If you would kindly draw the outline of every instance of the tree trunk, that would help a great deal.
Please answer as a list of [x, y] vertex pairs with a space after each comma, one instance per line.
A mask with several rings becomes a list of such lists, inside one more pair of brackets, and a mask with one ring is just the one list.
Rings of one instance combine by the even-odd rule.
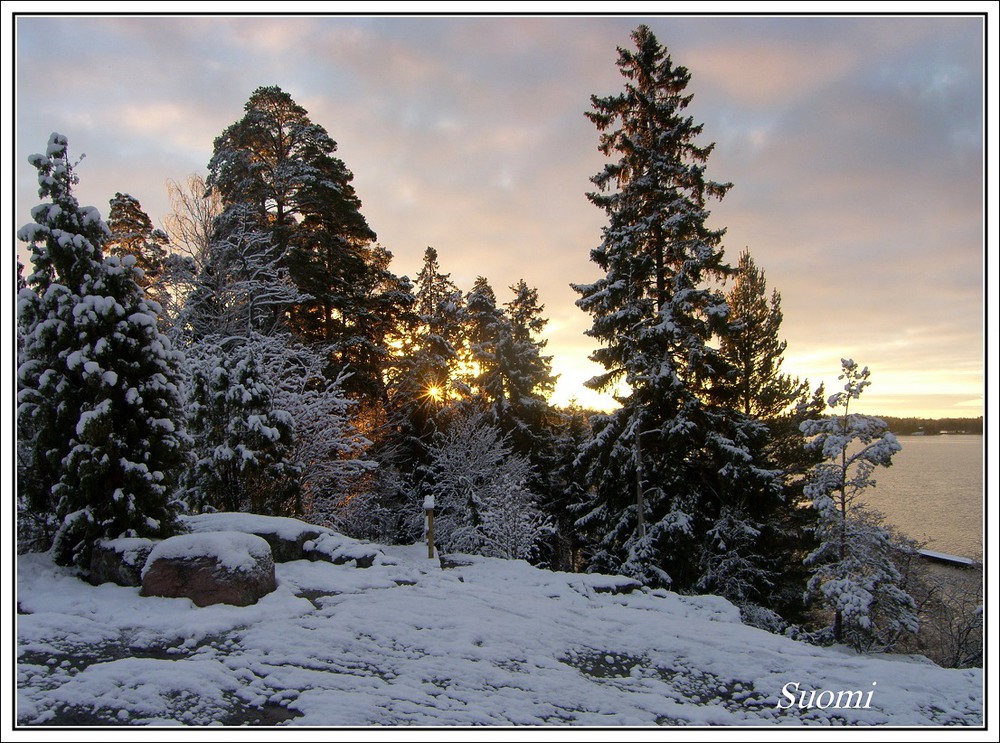
[[639, 425], [636, 432], [635, 441], [636, 494], [636, 515], [637, 519], [636, 532], [640, 540], [645, 539], [646, 533], [644, 515], [643, 461], [642, 457], [641, 440], [641, 425]]

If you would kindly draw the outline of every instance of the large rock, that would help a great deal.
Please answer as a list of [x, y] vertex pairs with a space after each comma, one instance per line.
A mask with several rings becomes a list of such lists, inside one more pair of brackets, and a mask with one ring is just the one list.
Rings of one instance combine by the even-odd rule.
[[305, 542], [303, 549], [305, 558], [314, 561], [323, 561], [338, 565], [352, 565], [359, 568], [367, 568], [383, 561], [383, 553], [372, 545], [333, 532], [323, 534], [313, 541]]
[[218, 532], [179, 535], [159, 542], [150, 552], [142, 572], [142, 596], [187, 597], [199, 606], [224, 603], [242, 606], [250, 605], [276, 588], [274, 562], [269, 545], [265, 540], [254, 535], [237, 532], [222, 531]]
[[119, 538], [111, 540], [101, 540], [96, 543], [92, 551], [88, 581], [96, 585], [112, 582], [122, 586], [141, 586], [141, 574], [149, 555], [155, 544], [152, 540], [144, 538]]
[[267, 541], [271, 548], [272, 555], [275, 562], [287, 562], [302, 559], [311, 559], [304, 551], [305, 544], [331, 532], [326, 528], [308, 524], [293, 518], [269, 516], [247, 513], [219, 512], [182, 517], [182, 522], [188, 530], [194, 533], [205, 533], [223, 531], [234, 531], [257, 535]]

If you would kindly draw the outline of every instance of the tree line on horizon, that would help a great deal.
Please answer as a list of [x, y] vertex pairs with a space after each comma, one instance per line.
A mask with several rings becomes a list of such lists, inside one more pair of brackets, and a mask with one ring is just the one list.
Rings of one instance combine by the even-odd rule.
[[31, 250], [31, 267], [18, 277], [18, 510], [21, 545], [52, 550], [57, 562], [88, 574], [92, 548], [99, 539], [170, 536], [181, 513], [221, 510], [297, 516], [367, 539], [396, 543], [422, 538], [424, 496], [434, 496], [439, 548], [520, 560], [559, 570], [590, 570], [627, 575], [647, 586], [726, 596], [750, 624], [820, 642], [839, 641], [864, 650], [888, 650], [917, 629], [918, 610], [899, 567], [912, 555], [860, 501], [875, 467], [888, 465], [899, 444], [881, 420], [849, 410], [870, 382], [868, 370], [845, 358], [842, 391], [830, 396], [782, 372], [781, 301], [746, 249], [734, 267], [723, 259], [723, 229], [708, 228], [709, 206], [732, 187], [705, 175], [712, 147], [697, 144], [703, 129], [687, 114], [689, 71], [674, 62], [646, 26], [633, 32], [634, 49], [618, 48], [624, 91], [590, 100], [601, 151], [609, 158], [588, 198], [608, 216], [599, 245], [590, 252], [600, 277], [574, 286], [597, 347], [591, 358], [605, 369], [587, 385], [616, 394], [620, 407], [606, 414], [553, 406], [548, 399], [555, 382], [543, 335], [546, 321], [538, 293], [521, 279], [499, 295], [485, 276], [462, 290], [429, 246], [414, 281], [391, 271], [392, 252], [377, 242], [334, 139], [276, 86], [254, 90], [241, 117], [216, 138], [207, 176], [169, 185], [173, 210], [163, 231], [154, 228], [134, 196], [116, 193], [106, 221], [72, 195], [77, 179], [65, 136], [52, 134], [45, 153], [32, 156], [42, 201], [18, 236]]
[[879, 416], [896, 435], [905, 435], [922, 434], [927, 435], [958, 434], [981, 435], [983, 431], [983, 416], [954, 418], [956, 417], [942, 418], [908, 417]]

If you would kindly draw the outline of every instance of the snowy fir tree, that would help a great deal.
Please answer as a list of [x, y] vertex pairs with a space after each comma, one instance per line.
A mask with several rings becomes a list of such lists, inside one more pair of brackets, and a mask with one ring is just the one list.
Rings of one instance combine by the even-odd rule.
[[427, 247], [423, 264], [415, 283], [412, 320], [408, 322], [398, 344], [399, 349], [388, 379], [386, 408], [387, 428], [393, 433], [380, 445], [384, 452], [379, 461], [398, 467], [405, 476], [419, 478], [419, 467], [426, 462], [426, 447], [438, 428], [438, 419], [448, 406], [469, 388], [459, 380], [460, 354], [464, 341], [464, 301], [461, 293], [447, 274], [441, 273], [436, 249]]
[[188, 354], [190, 373], [189, 429], [193, 438], [196, 461], [185, 482], [189, 504], [193, 510], [247, 511], [274, 515], [291, 513], [301, 496], [301, 468], [294, 460], [293, 420], [289, 412], [275, 406], [273, 389], [266, 377], [254, 339], [250, 336], [245, 343], [200, 344], [192, 347]]
[[578, 455], [587, 447], [592, 435], [587, 413], [572, 402], [568, 408], [553, 411], [552, 442], [552, 457], [547, 479], [548, 490], [543, 493], [541, 504], [553, 523], [553, 530], [543, 544], [542, 562], [555, 570], [570, 571], [580, 570], [585, 564], [584, 553], [585, 541], [577, 525], [578, 509], [587, 505], [590, 479], [587, 465]]
[[447, 274], [441, 272], [437, 252], [433, 247], [426, 247], [423, 264], [415, 282], [415, 309], [419, 324], [412, 354], [414, 358], [412, 368], [418, 389], [426, 391], [428, 397], [437, 402], [455, 397], [463, 387], [458, 379], [458, 370], [463, 339], [464, 300], [460, 291]]
[[872, 475], [877, 467], [892, 465], [892, 456], [902, 448], [882, 419], [851, 412], [851, 405], [870, 384], [868, 367], [861, 368], [851, 359], [843, 359], [840, 379], [845, 381], [843, 390], [831, 396], [827, 402], [834, 412], [827, 417], [803, 422], [801, 428], [810, 439], [809, 445], [822, 453], [823, 461], [812, 470], [806, 491], [818, 513], [817, 534], [820, 546], [805, 560], [813, 573], [808, 588], [832, 617], [831, 631], [834, 641], [847, 643], [859, 650], [882, 651], [890, 649], [902, 635], [918, 629], [916, 606], [903, 585], [903, 578], [894, 561], [895, 546], [888, 530], [881, 525], [879, 515], [865, 504], [876, 482]]
[[18, 298], [21, 355], [18, 373], [18, 435], [24, 455], [18, 475], [19, 497], [54, 541], [57, 561], [88, 571], [91, 550], [96, 540], [129, 536], [160, 537], [171, 535], [175, 525], [174, 481], [184, 461], [187, 439], [181, 418], [180, 366], [183, 358], [157, 328], [159, 306], [148, 298], [138, 283], [142, 275], [133, 256], [104, 256], [104, 248], [112, 234], [94, 207], [80, 208], [72, 190], [77, 181], [64, 136], [52, 134], [45, 154], [28, 159], [38, 172], [39, 196], [45, 200], [31, 211], [34, 222], [19, 230], [19, 238], [30, 245], [32, 269]]
[[501, 350], [510, 337], [510, 329], [502, 310], [498, 308], [496, 295], [486, 278], [479, 276], [476, 280], [471, 291], [466, 295], [464, 312], [465, 332], [466, 386], [483, 402], [495, 410], [505, 407], [506, 397], [503, 373], [500, 367]]
[[502, 430], [510, 436], [513, 449], [532, 458], [533, 465], [537, 468], [548, 467], [543, 457], [551, 446], [550, 419], [553, 412], [547, 400], [557, 382], [551, 366], [552, 357], [543, 354], [547, 341], [539, 337], [548, 322], [543, 315], [544, 305], [540, 304], [537, 290], [531, 287], [522, 279], [509, 288], [515, 296], [504, 305], [508, 335], [498, 347], [498, 363], [504, 382], [504, 399], [497, 411], [497, 420]]
[[710, 340], [728, 330], [727, 305], [717, 283], [732, 271], [723, 261], [722, 230], [708, 227], [707, 200], [722, 198], [731, 186], [705, 178], [705, 164], [713, 148], [695, 143], [703, 128], [684, 112], [692, 97], [685, 92], [691, 75], [675, 64], [646, 25], [632, 33], [635, 51], [619, 48], [618, 67], [627, 81], [624, 93], [603, 98], [593, 96], [590, 117], [601, 133], [599, 150], [612, 160], [592, 179], [599, 190], [588, 197], [608, 215], [601, 245], [591, 251], [591, 258], [606, 274], [591, 284], [575, 285], [578, 306], [594, 317], [588, 334], [603, 344], [590, 357], [606, 370], [588, 383], [594, 390], [619, 391], [620, 410], [593, 419], [594, 437], [584, 454], [592, 469], [593, 500], [579, 522], [594, 541], [591, 569], [624, 573], [649, 583], [691, 591], [704, 582], [702, 552], [711, 548], [713, 529], [726, 505], [731, 519], [747, 492], [776, 493], [775, 474], [755, 466], [747, 440], [757, 434], [736, 417], [708, 402], [710, 390], [725, 366]]
[[[719, 338], [720, 370], [710, 390], [710, 399], [719, 407], [731, 409], [730, 417], [744, 419], [747, 446], [754, 461], [780, 474], [780, 494], [772, 491], [759, 492], [724, 505], [718, 524], [710, 532], [715, 549], [704, 557], [713, 568], [705, 573], [716, 576], [713, 589], [727, 596], [747, 612], [761, 619], [770, 610], [795, 621], [802, 620], [804, 590], [808, 576], [801, 561], [815, 546], [812, 536], [815, 512], [806, 506], [802, 490], [805, 471], [819, 460], [805, 448], [806, 441], [798, 426], [803, 420], [821, 414], [826, 402], [808, 396], [808, 384], [781, 372], [786, 343], [779, 336], [783, 317], [778, 290], [768, 291], [766, 277], [746, 248], [741, 254], [733, 283], [726, 294], [730, 326]], [[751, 581], [730, 577], [734, 565], [746, 568], [737, 572]], [[782, 622], [767, 620], [766, 626], [772, 630]]]

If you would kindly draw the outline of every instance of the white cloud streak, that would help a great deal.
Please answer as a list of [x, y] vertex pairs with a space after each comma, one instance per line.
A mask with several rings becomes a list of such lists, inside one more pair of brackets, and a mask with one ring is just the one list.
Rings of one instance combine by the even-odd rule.
[[615, 67], [615, 46], [627, 46], [630, 28], [646, 20], [679, 63], [691, 69], [692, 113], [717, 147], [709, 162], [709, 176], [736, 184], [728, 197], [713, 208], [713, 222], [727, 227], [727, 252], [732, 261], [746, 245], [783, 297], [789, 371], [815, 379], [835, 379], [841, 355], [871, 366], [882, 390], [903, 393], [919, 413], [947, 379], [948, 402], [935, 396], [933, 414], [946, 415], [980, 398], [983, 363], [982, 114], [983, 61], [978, 18], [616, 18], [168, 17], [23, 17], [17, 24], [16, 223], [24, 222], [37, 197], [27, 155], [42, 148], [51, 130], [67, 134], [72, 151], [89, 155], [81, 171], [80, 200], [105, 208], [114, 191], [131, 192], [159, 223], [167, 211], [164, 182], [206, 168], [215, 135], [241, 116], [245, 100], [259, 85], [281, 85], [339, 142], [369, 222], [395, 256], [397, 272], [415, 275], [425, 245], [438, 247], [445, 269], [467, 290], [477, 275], [488, 276], [500, 295], [521, 276], [537, 288], [552, 320], [549, 347], [563, 376], [559, 396], [565, 401], [596, 369], [587, 364], [589, 318], [577, 309], [568, 283], [593, 281], [598, 271], [588, 258], [605, 218], [584, 196], [601, 165], [596, 132], [584, 116], [591, 94], [616, 93], [624, 84]]

